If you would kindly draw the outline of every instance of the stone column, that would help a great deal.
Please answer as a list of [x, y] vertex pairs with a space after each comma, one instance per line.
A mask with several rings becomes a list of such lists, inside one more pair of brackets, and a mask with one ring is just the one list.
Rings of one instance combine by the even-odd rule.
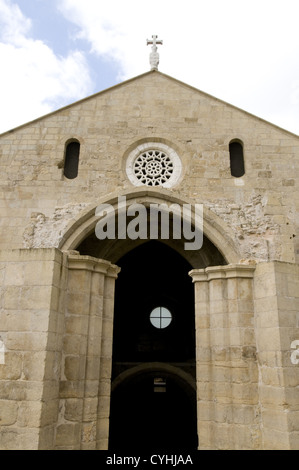
[[0, 450], [23, 450], [52, 449], [58, 413], [59, 397], [59, 377], [62, 341], [61, 301], [64, 284], [63, 254], [58, 249], [25, 249], [0, 252], [0, 335], [5, 347], [5, 355], [0, 365]]
[[[110, 391], [113, 320], [114, 285], [119, 268], [107, 261], [77, 254], [68, 254], [68, 276], [65, 311], [65, 330], [62, 367], [62, 377], [60, 391], [60, 412], [58, 422], [56, 438], [56, 449], [96, 449], [98, 444], [101, 448], [107, 448], [108, 442], [108, 427], [110, 400]], [[99, 421], [99, 417], [106, 419], [105, 423]]]
[[299, 365], [296, 359], [298, 355], [295, 350], [299, 336], [299, 264], [286, 263], [276, 261], [267, 263], [261, 263], [257, 265], [254, 282], [255, 304], [255, 324], [260, 376], [259, 389], [262, 417], [263, 441], [263, 449], [299, 450]]
[[243, 265], [230, 265], [190, 271], [195, 287], [196, 345], [198, 425], [199, 449], [256, 449], [261, 447], [259, 403], [258, 402], [258, 372], [253, 322], [254, 316], [252, 291], [255, 266]]
[[109, 426], [111, 390], [112, 355], [113, 337], [114, 303], [115, 280], [120, 269], [115, 267], [110, 267], [107, 271], [105, 279], [105, 285], [103, 310], [102, 329], [101, 358], [99, 381], [99, 398], [97, 414], [97, 441], [96, 445], [98, 450], [108, 450]]

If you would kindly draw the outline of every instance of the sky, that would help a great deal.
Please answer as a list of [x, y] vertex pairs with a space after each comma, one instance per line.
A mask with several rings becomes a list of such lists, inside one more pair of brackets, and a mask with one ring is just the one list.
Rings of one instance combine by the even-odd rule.
[[164, 42], [157, 48], [160, 56], [159, 70], [198, 89], [299, 135], [299, 0], [70, 0], [0, 0], [0, 133], [11, 129], [150, 70], [149, 56], [151, 49], [145, 41], [155, 35]]

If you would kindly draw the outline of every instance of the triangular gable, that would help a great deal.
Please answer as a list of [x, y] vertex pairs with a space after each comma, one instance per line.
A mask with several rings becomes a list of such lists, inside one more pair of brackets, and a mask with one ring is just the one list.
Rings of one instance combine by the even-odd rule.
[[108, 93], [112, 93], [130, 84], [144, 79], [154, 75], [177, 84], [179, 87], [183, 87], [188, 89], [196, 94], [199, 94], [205, 98], [228, 107], [233, 110], [240, 112], [249, 117], [255, 119], [264, 124], [269, 125], [292, 136], [299, 137], [298, 135], [251, 113], [225, 101], [211, 95], [195, 87], [166, 74], [156, 70], [153, 70], [124, 81], [106, 89], [74, 102], [68, 105], [53, 111], [47, 114], [13, 128], [0, 134], [0, 137], [19, 129], [45, 119], [54, 115], [70, 109], [102, 96]]

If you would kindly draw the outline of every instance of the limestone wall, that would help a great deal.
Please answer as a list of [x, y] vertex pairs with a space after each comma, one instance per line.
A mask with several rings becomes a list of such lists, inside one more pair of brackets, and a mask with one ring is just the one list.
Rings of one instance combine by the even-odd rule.
[[[108, 444], [114, 298], [114, 282], [119, 269], [109, 262], [73, 253], [62, 253], [55, 248], [0, 251], [0, 334], [2, 347], [0, 357], [0, 449], [107, 449]], [[299, 269], [297, 264], [278, 262], [230, 265], [191, 271], [195, 289], [197, 406], [199, 449], [299, 449], [299, 409], [298, 400], [299, 378], [298, 354], [294, 355], [293, 342], [299, 343]]]
[[54, 449], [91, 450], [108, 448], [112, 354], [113, 319], [114, 309], [114, 284], [119, 268], [106, 261], [69, 254], [68, 259], [68, 273], [66, 287], [64, 325], [64, 338], [62, 350], [62, 356], [59, 399], [59, 413], [57, 419], [57, 429]]
[[[182, 175], [174, 187], [163, 191], [171, 199], [202, 203], [209, 213], [208, 230], [226, 241], [227, 245], [215, 244], [224, 255], [229, 244], [235, 261], [242, 264], [195, 270], [193, 275], [196, 296], [198, 427], [201, 448], [299, 449], [298, 406], [299, 366], [290, 361], [292, 341], [299, 340], [298, 323], [299, 272], [298, 217], [299, 202], [298, 181], [299, 138], [291, 134], [158, 72], [150, 72], [0, 136], [0, 303], [0, 445], [2, 449], [107, 448], [110, 389], [111, 350], [114, 280], [118, 270], [109, 263], [71, 253], [62, 253], [57, 248], [72, 224], [88, 236], [91, 226], [83, 227], [84, 216], [100, 202], [138, 191], [126, 175], [126, 160], [131, 150], [143, 142], [162, 142], [175, 150], [182, 162]], [[75, 137], [81, 144], [79, 174], [73, 181], [63, 177], [65, 143]], [[237, 138], [244, 143], [245, 175], [238, 179], [230, 175], [228, 142]], [[143, 198], [150, 200], [150, 190]]]
[[0, 335], [5, 347], [4, 360], [0, 366], [0, 449], [37, 449], [45, 443], [51, 448], [51, 441], [54, 435], [54, 425], [57, 419], [58, 407], [59, 378], [62, 343], [61, 289], [63, 285], [63, 256], [57, 249], [48, 249], [44, 250], [15, 250], [0, 252]]
[[[129, 193], [136, 189], [126, 176], [125, 165], [129, 151], [142, 142], [157, 141], [166, 143], [175, 150], [181, 159], [183, 168], [182, 178], [168, 193], [205, 205], [234, 231], [234, 242], [240, 258], [253, 258], [259, 260], [277, 259], [293, 263], [298, 254], [297, 235], [299, 139], [295, 136], [158, 72], [150, 72], [0, 136], [0, 249], [58, 246], [68, 223], [80, 213], [112, 194]], [[75, 180], [67, 180], [63, 175], [65, 143], [72, 138], [78, 139], [81, 144], [79, 174]], [[228, 144], [237, 137], [244, 143], [245, 175], [241, 178], [233, 178], [230, 173]]]
[[255, 325], [256, 339], [259, 363], [259, 390], [261, 409], [263, 436], [263, 448], [270, 449], [299, 449], [299, 362], [292, 360], [292, 343], [299, 340], [299, 266], [287, 263], [273, 262], [275, 263], [262, 263], [257, 265], [254, 283], [255, 309]]
[[198, 427], [199, 449], [203, 450], [210, 449], [262, 449], [261, 413], [259, 399], [259, 374], [254, 325], [253, 284], [254, 266], [231, 265], [223, 267], [214, 267], [190, 271], [195, 287], [196, 345], [198, 417]]
[[236, 266], [214, 267], [203, 270], [193, 270], [191, 274], [195, 285], [197, 364], [198, 425], [200, 449], [234, 449], [295, 450], [299, 448], [299, 361], [291, 356], [298, 358], [298, 352], [294, 356], [293, 342], [299, 344], [299, 325], [298, 321], [299, 301], [299, 274], [298, 265], [278, 262], [261, 263], [256, 266]]

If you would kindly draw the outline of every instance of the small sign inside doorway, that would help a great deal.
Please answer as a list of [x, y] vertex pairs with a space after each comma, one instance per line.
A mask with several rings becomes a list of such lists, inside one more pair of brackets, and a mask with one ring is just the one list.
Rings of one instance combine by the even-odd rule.
[[154, 378], [154, 392], [157, 393], [165, 393], [166, 391], [166, 380], [165, 378], [157, 377], [159, 378]]

